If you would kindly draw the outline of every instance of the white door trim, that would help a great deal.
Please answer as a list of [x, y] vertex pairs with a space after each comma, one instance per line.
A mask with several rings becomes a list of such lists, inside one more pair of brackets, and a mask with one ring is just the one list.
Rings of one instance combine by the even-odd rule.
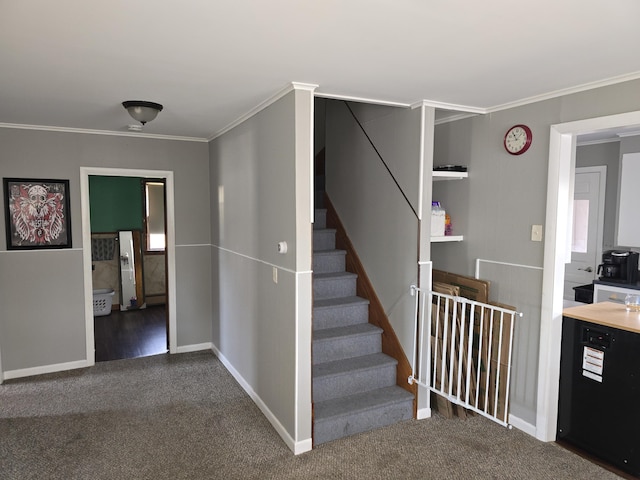
[[560, 349], [563, 301], [563, 292], [565, 261], [570, 250], [570, 239], [567, 226], [571, 224], [571, 213], [569, 207], [572, 203], [575, 164], [576, 136], [601, 130], [629, 126], [640, 126], [640, 111], [551, 125], [550, 130], [546, 223], [547, 233], [544, 248], [543, 290], [539, 350], [536, 428], [536, 438], [545, 441], [553, 441], [556, 437], [557, 411], [559, 384]]
[[88, 167], [80, 167], [81, 210], [82, 216], [82, 231], [85, 309], [86, 339], [87, 365], [90, 366], [95, 364], [95, 339], [92, 297], [92, 280], [91, 241], [89, 179], [89, 175], [164, 178], [166, 182], [166, 223], [167, 237], [166, 245], [167, 265], [167, 281], [169, 329], [169, 353], [176, 353], [177, 349], [176, 302], [175, 235], [174, 181], [173, 171]]

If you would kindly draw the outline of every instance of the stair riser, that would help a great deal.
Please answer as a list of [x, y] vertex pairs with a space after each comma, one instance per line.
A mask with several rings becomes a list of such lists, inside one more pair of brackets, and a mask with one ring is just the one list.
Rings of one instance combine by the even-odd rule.
[[382, 347], [381, 336], [378, 332], [373, 334], [353, 335], [344, 337], [340, 337], [318, 341], [313, 341], [312, 362], [315, 366], [315, 364], [372, 354], [382, 352]]
[[411, 419], [413, 414], [413, 401], [410, 400], [401, 402], [347, 415], [315, 422], [314, 427], [314, 445], [325, 443], [336, 439], [390, 425], [405, 420]]
[[332, 308], [314, 309], [313, 314], [313, 330], [318, 330], [359, 324], [368, 322], [368, 304], [360, 305], [338, 307]]
[[313, 279], [313, 293], [315, 299], [323, 299], [343, 297], [356, 295], [356, 277], [351, 278], [327, 279]]
[[317, 209], [315, 210], [314, 219], [314, 223], [313, 228], [316, 229], [322, 229], [326, 228], [326, 209]]
[[329, 273], [345, 271], [345, 256], [344, 252], [327, 255], [313, 255], [313, 271], [316, 273]]
[[335, 231], [329, 231], [315, 230], [313, 233], [313, 250], [328, 250], [335, 249]]
[[348, 374], [328, 376], [313, 379], [313, 401], [318, 402], [371, 390], [391, 386], [396, 384], [396, 365], [389, 365], [362, 371], [358, 371]]

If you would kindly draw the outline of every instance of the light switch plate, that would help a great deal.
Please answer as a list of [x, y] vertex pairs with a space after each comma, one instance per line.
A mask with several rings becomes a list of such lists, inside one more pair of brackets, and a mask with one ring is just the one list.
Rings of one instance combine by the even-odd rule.
[[542, 241], [542, 225], [532, 225], [531, 234], [531, 240], [534, 241]]

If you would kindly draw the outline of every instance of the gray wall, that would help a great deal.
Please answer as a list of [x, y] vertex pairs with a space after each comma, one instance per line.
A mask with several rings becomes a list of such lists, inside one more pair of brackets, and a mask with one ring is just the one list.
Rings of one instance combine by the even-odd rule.
[[210, 245], [208, 161], [207, 143], [2, 128], [0, 132], [0, 177], [7, 177], [70, 179], [70, 193], [73, 249], [42, 251], [6, 251], [4, 205], [0, 225], [0, 304], [2, 308], [0, 319], [0, 349], [4, 372], [83, 361], [87, 358], [85, 342], [84, 281], [80, 197], [80, 167], [132, 168], [173, 171], [175, 180], [177, 297], [176, 302], [178, 347], [211, 342], [211, 306], [209, 296], [198, 294], [197, 289], [210, 290], [210, 252], [197, 245]]
[[[465, 241], [459, 244], [432, 245], [432, 258], [435, 267], [463, 274], [473, 274], [476, 258], [539, 267], [543, 265], [543, 242], [530, 241], [531, 224], [544, 224], [545, 217], [550, 125], [560, 123], [632, 111], [640, 110], [640, 80], [624, 83], [556, 98], [520, 107], [437, 126], [435, 134], [434, 164], [465, 164], [469, 166], [469, 178], [436, 194], [450, 213], [456, 229], [465, 235]], [[518, 322], [516, 343], [514, 347], [514, 362], [518, 366], [513, 376], [528, 387], [520, 389], [521, 397], [512, 399], [512, 412], [535, 426], [538, 349], [536, 344], [540, 328], [540, 316], [526, 315]], [[529, 151], [519, 157], [506, 154], [502, 143], [505, 132], [511, 126], [520, 123], [528, 124], [533, 132], [533, 142]], [[530, 285], [515, 285], [499, 275], [492, 279], [492, 291], [500, 291], [500, 298], [519, 299], [511, 294], [515, 288], [539, 292], [541, 288], [536, 275], [531, 275]]]
[[[343, 102], [327, 100], [326, 161], [326, 190], [363, 264], [390, 321], [407, 355], [412, 351], [414, 326], [413, 298], [409, 294], [409, 286], [417, 281], [418, 267], [418, 238], [419, 222], [389, 174]], [[420, 178], [421, 109], [416, 110], [361, 104], [351, 104], [355, 113], [396, 178], [414, 209], [418, 211]]]
[[[213, 342], [221, 357], [257, 402], [293, 450], [301, 443], [311, 442], [311, 237], [312, 93], [304, 91], [293, 91], [210, 143], [212, 260]], [[289, 251], [284, 255], [277, 252], [278, 241], [287, 241]], [[277, 283], [273, 282], [274, 269], [278, 277]]]

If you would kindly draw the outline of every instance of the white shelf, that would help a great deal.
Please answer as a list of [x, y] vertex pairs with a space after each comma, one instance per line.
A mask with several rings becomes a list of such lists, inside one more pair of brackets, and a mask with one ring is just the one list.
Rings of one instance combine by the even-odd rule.
[[457, 180], [465, 178], [468, 178], [468, 172], [443, 171], [432, 171], [432, 177], [433, 181], [453, 180]]
[[461, 235], [452, 235], [450, 236], [432, 236], [431, 239], [431, 243], [452, 242], [458, 242], [463, 241], [464, 237]]

